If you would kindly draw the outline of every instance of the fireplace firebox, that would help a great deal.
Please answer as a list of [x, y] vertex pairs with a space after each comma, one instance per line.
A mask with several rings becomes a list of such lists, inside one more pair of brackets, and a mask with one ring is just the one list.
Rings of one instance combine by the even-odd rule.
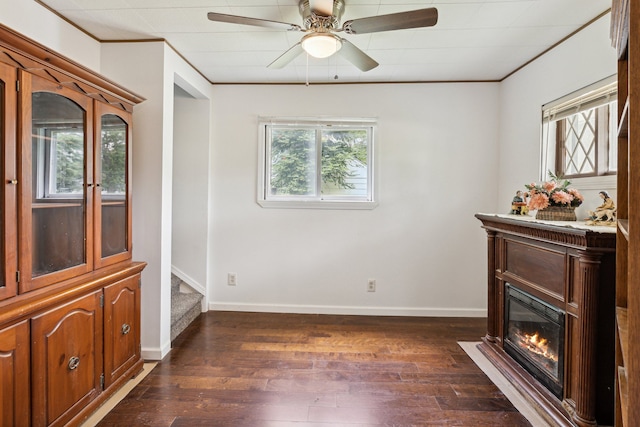
[[506, 283], [505, 307], [504, 344], [504, 350], [557, 397], [562, 399], [563, 383], [564, 351], [564, 320], [565, 314], [562, 310], [547, 303], [526, 292]]

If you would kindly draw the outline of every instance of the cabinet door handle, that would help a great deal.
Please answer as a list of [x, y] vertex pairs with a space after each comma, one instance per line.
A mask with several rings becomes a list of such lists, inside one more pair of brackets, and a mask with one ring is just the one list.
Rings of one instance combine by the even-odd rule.
[[131, 328], [130, 325], [125, 323], [125, 324], [122, 325], [121, 329], [122, 335], [125, 335], [129, 333]]
[[80, 358], [76, 356], [74, 356], [70, 358], [68, 364], [68, 369], [70, 370], [74, 370], [79, 366], [80, 362]]
[[18, 184], [18, 180], [16, 179], [15, 179], [8, 180], [8, 183], [13, 185], [17, 185]]

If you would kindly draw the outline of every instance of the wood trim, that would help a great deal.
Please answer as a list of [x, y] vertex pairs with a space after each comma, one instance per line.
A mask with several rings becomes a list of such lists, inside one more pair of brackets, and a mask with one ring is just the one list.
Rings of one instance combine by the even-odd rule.
[[141, 272], [146, 266], [146, 262], [128, 262], [107, 267], [40, 289], [19, 295], [11, 299], [0, 302], [0, 329], [6, 326], [34, 316], [47, 309], [105, 286], [109, 284]]
[[506, 231], [514, 235], [550, 243], [560, 244], [577, 249], [585, 249], [591, 247], [597, 247], [599, 251], [608, 252], [614, 252], [616, 247], [616, 237], [615, 233], [600, 233], [585, 229], [562, 227], [555, 225], [499, 217], [494, 215], [477, 214], [474, 216], [483, 222], [483, 228], [488, 230], [501, 231]]
[[16, 88], [17, 74], [15, 68], [0, 64], [0, 80], [4, 85], [1, 113], [0, 119], [2, 135], [2, 153], [0, 157], [2, 161], [0, 177], [3, 181], [2, 202], [2, 228], [3, 243], [2, 254], [5, 260], [3, 268], [2, 286], [0, 286], [0, 300], [14, 296], [17, 292], [17, 281], [16, 277], [17, 261], [15, 250], [17, 243], [17, 227], [13, 226], [17, 221], [16, 215], [17, 191], [18, 185], [9, 182], [18, 179], [15, 160], [16, 123], [15, 119], [17, 100], [17, 92]]

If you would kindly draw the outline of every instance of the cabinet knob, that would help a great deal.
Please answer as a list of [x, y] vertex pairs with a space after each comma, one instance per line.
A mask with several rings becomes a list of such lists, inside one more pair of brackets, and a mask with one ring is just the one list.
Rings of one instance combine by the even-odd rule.
[[15, 179], [8, 180], [8, 183], [13, 185], [17, 185], [18, 184], [18, 180], [16, 179]]
[[80, 358], [76, 356], [74, 356], [70, 358], [68, 364], [68, 369], [70, 370], [74, 370], [79, 366], [80, 362]]
[[125, 335], [129, 333], [131, 328], [130, 325], [125, 323], [125, 324], [122, 325], [121, 329], [122, 335]]

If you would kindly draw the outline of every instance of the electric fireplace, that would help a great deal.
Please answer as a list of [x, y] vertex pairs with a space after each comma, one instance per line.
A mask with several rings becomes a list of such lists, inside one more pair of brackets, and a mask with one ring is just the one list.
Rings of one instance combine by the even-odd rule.
[[565, 315], [563, 311], [511, 285], [506, 283], [504, 350], [557, 397], [562, 399], [563, 384], [564, 350], [564, 319]]
[[614, 420], [615, 334], [615, 262], [616, 232], [614, 227], [589, 227], [578, 222], [554, 223], [514, 215], [476, 214], [487, 234], [487, 332], [478, 348], [512, 385], [550, 425], [565, 427], [592, 427], [598, 425], [612, 425]]

